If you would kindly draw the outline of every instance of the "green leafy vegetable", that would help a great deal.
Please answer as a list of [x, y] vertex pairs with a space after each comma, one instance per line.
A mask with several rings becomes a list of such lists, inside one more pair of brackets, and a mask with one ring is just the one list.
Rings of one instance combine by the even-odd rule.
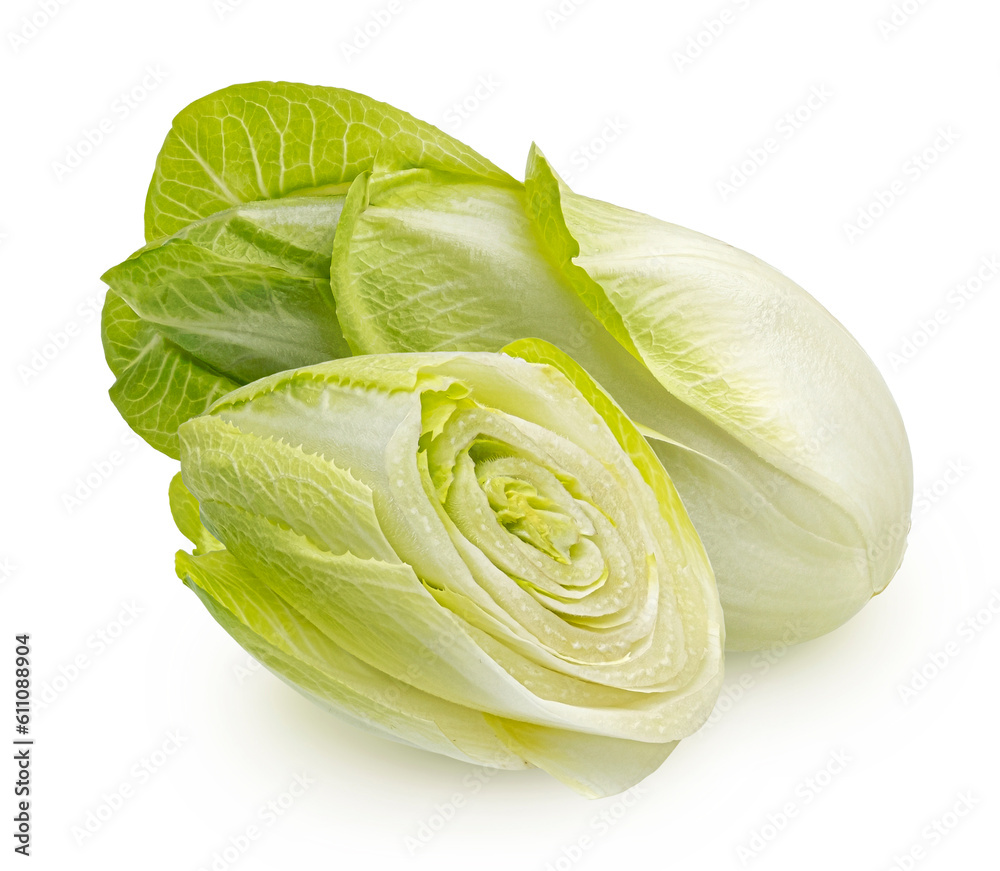
[[553, 346], [526, 339], [502, 354], [450, 353], [354, 357], [274, 375], [234, 391], [180, 428], [182, 476], [170, 487], [174, 520], [197, 547], [177, 555], [177, 571], [224, 628], [255, 657], [304, 694], [373, 732], [457, 758], [502, 768], [540, 767], [589, 797], [621, 792], [658, 767], [680, 739], [698, 729], [713, 707], [722, 679], [723, 618], [710, 564], [669, 477], [633, 424], [579, 366]]
[[177, 116], [160, 152], [147, 197], [145, 221], [147, 246], [102, 276], [112, 289], [106, 303], [102, 336], [108, 361], [117, 378], [111, 398], [130, 426], [157, 449], [177, 458], [177, 427], [233, 387], [272, 372], [343, 356], [349, 352], [339, 329], [329, 278], [333, 236], [349, 183], [372, 167], [375, 154], [388, 141], [405, 147], [426, 165], [478, 173], [490, 179], [507, 180], [506, 174], [445, 133], [390, 106], [349, 91], [285, 83], [257, 83], [230, 87], [194, 102]]
[[445, 134], [396, 110], [347, 91], [278, 83], [230, 87], [193, 104], [179, 115], [161, 153], [147, 202], [147, 246], [110, 272], [104, 336], [108, 361], [118, 378], [111, 395], [129, 424], [160, 450], [177, 456], [176, 428], [227, 390], [265, 374], [353, 354], [496, 350], [525, 336], [543, 339], [566, 351], [601, 383], [639, 427], [673, 479], [716, 569], [730, 647], [752, 649], [814, 637], [838, 627], [889, 582], [902, 560], [912, 500], [912, 470], [908, 441], [897, 409], [876, 367], [845, 329], [795, 282], [745, 252], [692, 231], [574, 193], [533, 147], [523, 185]]

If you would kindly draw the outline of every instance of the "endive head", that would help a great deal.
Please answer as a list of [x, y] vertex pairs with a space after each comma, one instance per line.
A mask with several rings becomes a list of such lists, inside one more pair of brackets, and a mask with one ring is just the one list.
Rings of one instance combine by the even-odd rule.
[[[574, 193], [533, 147], [526, 171], [530, 213], [580, 296], [663, 389], [657, 402], [650, 393], [632, 399], [621, 389], [621, 403], [639, 422], [671, 474], [706, 544], [719, 579], [732, 648], [752, 649], [815, 637], [838, 627], [888, 584], [902, 562], [914, 491], [910, 448], [901, 415], [879, 370], [851, 334], [812, 296], [780, 271], [743, 250], [691, 230]], [[620, 381], [607, 379], [599, 365], [591, 369], [618, 396]]]
[[463, 353], [358, 357], [271, 376], [235, 391], [180, 429], [183, 484], [175, 483], [172, 502], [177, 523], [198, 546], [194, 554], [178, 554], [178, 571], [225, 628], [254, 655], [301, 691], [375, 732], [459, 758], [500, 767], [539, 766], [590, 796], [626, 789], [660, 764], [678, 740], [696, 730], [712, 709], [722, 675], [722, 615], [709, 562], [668, 476], [628, 419], [577, 365], [551, 346], [528, 340], [505, 354]]

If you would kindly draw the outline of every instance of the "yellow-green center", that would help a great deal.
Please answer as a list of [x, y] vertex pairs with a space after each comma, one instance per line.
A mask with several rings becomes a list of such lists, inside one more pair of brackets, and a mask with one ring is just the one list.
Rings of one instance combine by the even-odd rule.
[[534, 485], [524, 480], [506, 475], [487, 477], [480, 475], [479, 482], [500, 524], [508, 531], [560, 563], [567, 564], [571, 563], [570, 549], [580, 540], [580, 532], [574, 520], [561, 511], [558, 504], [538, 491]]

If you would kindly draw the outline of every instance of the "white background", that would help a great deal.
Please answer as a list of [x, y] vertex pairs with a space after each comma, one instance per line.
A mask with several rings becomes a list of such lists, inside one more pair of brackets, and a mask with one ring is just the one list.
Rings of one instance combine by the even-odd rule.
[[[35, 696], [51, 700], [34, 718], [33, 856], [9, 867], [97, 869], [464, 868], [947, 869], [996, 867], [1000, 771], [997, 746], [1000, 581], [996, 566], [998, 290], [996, 275], [959, 308], [953, 291], [1000, 251], [997, 5], [987, 0], [908, 0], [893, 32], [879, 25], [893, 14], [892, 0], [632, 2], [473, 3], [448, 0], [297, 2], [185, 0], [156, 4], [108, 0], [35, 1], [11, 0], [0, 15], [0, 172], [3, 499], [0, 505], [0, 642], [3, 742], [12, 739], [14, 633], [32, 633]], [[248, 660], [172, 573], [172, 552], [183, 545], [169, 518], [165, 489], [175, 465], [131, 436], [110, 402], [95, 310], [105, 293], [97, 276], [141, 244], [143, 199], [154, 158], [174, 114], [190, 101], [229, 83], [271, 78], [348, 87], [390, 102], [452, 132], [518, 176], [533, 138], [579, 190], [697, 229], [751, 251], [795, 278], [851, 329], [884, 373], [908, 424], [918, 492], [909, 552], [892, 585], [844, 628], [801, 647], [730, 656], [718, 715], [629, 798], [587, 802], [539, 771], [484, 777], [459, 763], [371, 738], [323, 713]], [[718, 185], [769, 136], [780, 146], [736, 191], [724, 196]], [[906, 190], [859, 236], [846, 230], [896, 179]], [[57, 167], [105, 117], [111, 132], [66, 174]], [[118, 450], [121, 459], [77, 505], [68, 501], [85, 478]], [[91, 837], [74, 836], [92, 812], [104, 817], [125, 784], [128, 796]], [[714, 18], [718, 34], [690, 64], [677, 60]], [[3, 867], [11, 853], [12, 787], [3, 785]], [[900, 692], [935, 658], [946, 665], [905, 701]], [[371, 24], [383, 9], [390, 23], [355, 52], [356, 28]], [[783, 122], [815, 89], [822, 97], [797, 129]], [[283, 794], [298, 774], [311, 784], [293, 801]], [[258, 813], [271, 801], [287, 805], [276, 818]], [[911, 161], [930, 147], [925, 168]], [[143, 99], [119, 102], [134, 87]]]

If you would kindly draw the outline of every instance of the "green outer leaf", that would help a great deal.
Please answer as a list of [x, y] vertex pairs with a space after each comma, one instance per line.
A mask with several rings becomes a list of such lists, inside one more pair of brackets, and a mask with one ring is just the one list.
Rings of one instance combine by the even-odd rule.
[[527, 209], [544, 250], [565, 276], [580, 298], [614, 338], [637, 359], [642, 359], [619, 313], [608, 299], [602, 287], [589, 276], [586, 271], [572, 262], [580, 253], [580, 246], [566, 226], [559, 204], [559, 180], [534, 143], [529, 152], [525, 183], [527, 198]]
[[145, 227], [147, 241], [175, 234], [187, 224], [243, 202], [276, 198], [344, 185], [371, 168], [376, 154], [387, 140], [394, 140], [399, 148], [443, 167], [501, 181], [510, 177], [463, 144], [429, 124], [391, 106], [347, 90], [282, 82], [258, 82], [230, 86], [193, 102], [177, 115], [160, 151], [146, 201]]
[[120, 376], [142, 351], [155, 334], [154, 330], [142, 322], [121, 296], [109, 289], [102, 311], [102, 341], [107, 363], [115, 376]]
[[176, 459], [180, 457], [177, 429], [184, 421], [205, 412], [212, 403], [236, 387], [237, 383], [208, 369], [146, 324], [113, 291], [109, 291], [102, 315], [102, 338], [109, 365], [118, 377], [109, 392], [112, 401], [130, 427], [154, 448]]
[[[102, 276], [111, 286], [103, 315], [106, 357], [120, 381], [111, 392], [126, 421], [157, 447], [176, 456], [176, 439], [162, 427], [177, 426], [193, 413], [201, 413], [219, 394], [221, 377], [226, 390], [265, 374], [349, 354], [337, 321], [335, 306], [329, 286], [329, 257], [343, 198], [292, 197], [281, 201], [243, 205], [189, 225], [174, 236], [141, 249]], [[157, 377], [171, 377], [185, 400], [184, 407], [162, 408], [164, 395], [173, 395], [171, 385], [153, 383]]]
[[266, 265], [227, 260], [181, 239], [146, 250], [111, 269], [103, 278], [148, 326], [205, 365], [241, 384], [278, 371], [343, 356], [350, 352], [340, 332], [327, 278], [303, 275]]
[[329, 194], [322, 196], [291, 196], [279, 199], [247, 203], [212, 215], [188, 225], [172, 236], [148, 245], [139, 253], [182, 239], [229, 262], [267, 266], [304, 276], [329, 279], [332, 244], [344, 199], [341, 195]]

